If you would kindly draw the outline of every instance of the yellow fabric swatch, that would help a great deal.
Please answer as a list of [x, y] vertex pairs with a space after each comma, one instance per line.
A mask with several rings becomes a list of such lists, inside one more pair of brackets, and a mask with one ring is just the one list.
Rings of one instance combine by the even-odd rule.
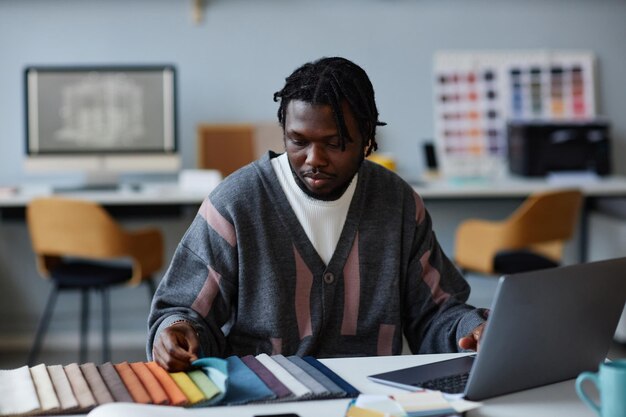
[[175, 373], [170, 373], [171, 377], [188, 399], [190, 404], [194, 404], [203, 401], [207, 399], [203, 393], [196, 385], [188, 375], [184, 372], [173, 372]]

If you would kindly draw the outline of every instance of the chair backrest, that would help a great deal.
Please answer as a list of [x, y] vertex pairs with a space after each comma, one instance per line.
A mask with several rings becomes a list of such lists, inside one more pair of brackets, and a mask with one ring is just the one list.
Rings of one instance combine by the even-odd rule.
[[561, 263], [564, 244], [573, 236], [583, 199], [582, 193], [577, 190], [562, 189], [532, 194], [504, 221], [493, 221], [477, 219], [469, 219], [461, 223], [456, 232], [454, 261], [460, 268], [489, 274], [494, 273], [495, 258], [499, 253], [523, 250], [542, 256], [556, 263]]
[[28, 204], [27, 211], [27, 222], [34, 252], [40, 257], [57, 257], [66, 256], [97, 259], [108, 259], [127, 255], [124, 232], [121, 228], [102, 207], [93, 202], [56, 197], [36, 198]]
[[218, 169], [224, 177], [228, 175], [247, 164], [257, 159], [268, 150], [279, 151], [284, 148], [282, 137], [282, 129], [278, 123], [262, 123], [258, 124], [200, 124], [197, 128], [197, 144], [198, 148], [197, 157], [197, 167], [201, 169]]
[[528, 197], [525, 201], [505, 222], [510, 230], [508, 243], [514, 247], [523, 247], [537, 244], [569, 240], [574, 233], [582, 204], [583, 196], [578, 189], [549, 191], [536, 193]]

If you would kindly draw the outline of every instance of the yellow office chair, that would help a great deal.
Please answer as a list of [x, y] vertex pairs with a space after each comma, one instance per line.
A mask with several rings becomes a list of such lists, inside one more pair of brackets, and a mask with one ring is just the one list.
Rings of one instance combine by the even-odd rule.
[[456, 234], [454, 259], [458, 267], [463, 271], [471, 271], [487, 274], [513, 273], [558, 266], [561, 261], [564, 244], [571, 238], [575, 230], [582, 203], [582, 193], [577, 190], [557, 190], [533, 194], [509, 217], [503, 221], [491, 221], [472, 219], [464, 221], [459, 227]]
[[89, 312], [89, 291], [94, 290], [102, 292], [102, 350], [103, 362], [108, 361], [110, 356], [109, 335], [109, 287], [124, 284], [134, 286], [143, 283], [147, 284], [152, 298], [155, 286], [151, 276], [162, 267], [164, 246], [161, 231], [152, 228], [134, 231], [123, 230], [102, 207], [93, 202], [55, 197], [34, 199], [27, 207], [27, 223], [40, 274], [52, 281], [53, 287], [50, 292], [43, 315], [40, 320], [34, 342], [28, 357], [28, 364], [33, 365], [38, 354], [54, 308], [58, 292], [66, 290], [80, 290], [82, 298], [81, 307], [80, 362], [86, 362], [88, 320]]

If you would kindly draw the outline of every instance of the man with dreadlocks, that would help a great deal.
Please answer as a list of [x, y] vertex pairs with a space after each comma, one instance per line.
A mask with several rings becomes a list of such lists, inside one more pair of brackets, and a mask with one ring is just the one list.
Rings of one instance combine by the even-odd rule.
[[413, 353], [451, 352], [460, 349], [476, 349], [485, 322], [484, 312], [465, 304], [470, 288], [442, 251], [431, 229], [431, 220], [420, 197], [396, 174], [364, 158], [377, 148], [375, 132], [380, 123], [373, 88], [364, 70], [346, 59], [334, 57], [305, 64], [289, 76], [283, 89], [274, 94], [274, 101], [280, 101], [278, 119], [284, 130], [285, 153], [270, 153], [226, 178], [207, 198], [176, 251], [170, 267], [156, 292], [149, 320], [148, 355], [170, 371], [186, 370], [197, 357], [259, 354], [312, 355], [317, 357], [387, 355], [401, 353], [403, 333]]

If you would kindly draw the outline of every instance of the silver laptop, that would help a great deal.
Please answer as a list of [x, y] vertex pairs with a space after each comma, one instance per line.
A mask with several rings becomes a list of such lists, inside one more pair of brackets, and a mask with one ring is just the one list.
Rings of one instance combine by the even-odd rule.
[[439, 389], [445, 392], [462, 392], [468, 400], [480, 400], [573, 378], [583, 371], [594, 371], [607, 355], [618, 322], [626, 300], [626, 258], [609, 260], [502, 276], [499, 281], [487, 326], [481, 342], [479, 354], [368, 376], [373, 381], [411, 390], [421, 387]]

